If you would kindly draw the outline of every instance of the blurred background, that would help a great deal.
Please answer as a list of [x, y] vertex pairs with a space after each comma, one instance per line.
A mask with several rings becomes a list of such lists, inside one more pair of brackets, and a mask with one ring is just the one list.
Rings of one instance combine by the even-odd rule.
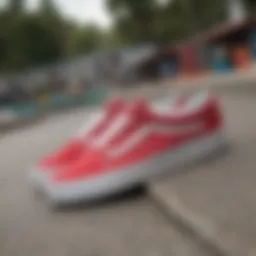
[[[159, 256], [172, 255], [183, 256], [242, 255], [255, 256], [256, 232], [255, 162], [256, 140], [255, 98], [256, 65], [256, 0], [0, 0], [0, 213], [0, 256], [71, 256]], [[188, 175], [175, 175], [156, 183], [149, 184], [147, 190], [118, 198], [80, 209], [54, 212], [31, 193], [26, 174], [35, 160], [64, 142], [82, 124], [89, 120], [88, 116], [99, 113], [98, 104], [113, 93], [119, 93], [126, 98], [142, 95], [154, 104], [163, 103], [170, 104], [170, 99], [185, 79], [185, 89], [212, 88], [220, 100], [226, 123], [227, 137], [233, 149], [217, 161], [206, 162]]]
[[71, 1], [61, 0], [2, 0], [0, 6], [0, 105], [2, 116], [6, 118], [6, 109], [32, 114], [37, 113], [42, 108], [61, 108], [81, 104], [97, 102], [103, 98], [109, 86], [120, 87], [141, 86], [142, 82], [165, 78], [178, 78], [186, 76], [207, 74], [211, 72], [224, 72], [236, 69], [246, 68], [253, 63], [256, 53], [256, 37], [254, 11], [256, 0], [217, 0], [213, 1], [199, 0], [93, 0], [82, 1], [76, 0]]

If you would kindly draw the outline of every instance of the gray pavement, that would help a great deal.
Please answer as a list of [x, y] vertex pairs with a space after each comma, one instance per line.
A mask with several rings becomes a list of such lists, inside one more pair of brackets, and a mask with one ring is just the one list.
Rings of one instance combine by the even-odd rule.
[[255, 192], [256, 184], [256, 161], [255, 157], [256, 147], [256, 119], [255, 115], [256, 107], [256, 94], [239, 94], [222, 95], [221, 97], [226, 123], [226, 130], [227, 136], [231, 144], [231, 149], [227, 154], [210, 162], [204, 163], [196, 167], [188, 169], [174, 177], [152, 184], [151, 189], [151, 194], [171, 216], [193, 231], [196, 236], [200, 238], [206, 243], [220, 250], [223, 255], [242, 256], [252, 256], [256, 255], [256, 224], [255, 220], [256, 212], [256, 196]]
[[[219, 94], [223, 107], [226, 124], [227, 135], [232, 145], [230, 152], [214, 161], [203, 163], [196, 167], [191, 168], [179, 175], [151, 184], [148, 194], [136, 194], [85, 208], [53, 212], [41, 198], [34, 197], [28, 185], [26, 172], [34, 160], [46, 152], [55, 148], [88, 119], [88, 112], [93, 110], [79, 109], [47, 118], [30, 126], [15, 130], [3, 135], [0, 139], [0, 256], [52, 255], [57, 256], [125, 255], [134, 256], [146, 255], [209, 256], [218, 254], [222, 255], [247, 256], [256, 255], [255, 247], [256, 243], [256, 228], [254, 218], [256, 214], [255, 179], [255, 163], [254, 157], [256, 150], [256, 119], [254, 114], [256, 107], [256, 95], [253, 90], [249, 93], [244, 90], [232, 90], [224, 91], [216, 90]], [[166, 96], [166, 92], [171, 90], [164, 90], [157, 97]], [[162, 101], [162, 107], [167, 104]], [[168, 219], [163, 213], [168, 214]]]
[[249, 93], [247, 92], [256, 93], [256, 67], [254, 64], [250, 69], [233, 72], [209, 74], [204, 76], [194, 77], [189, 77], [182, 79], [168, 79], [164, 81], [158, 81], [150, 82], [146, 84], [142, 85], [140, 84], [131, 88], [115, 88], [112, 93], [110, 91], [110, 95], [114, 94], [118, 94], [123, 96], [129, 99], [137, 96], [141, 96], [146, 97], [150, 99], [158, 99], [165, 98], [166, 94], [170, 93], [174, 93], [182, 91], [187, 91], [201, 89], [210, 89], [216, 92], [227, 93], [236, 91], [243, 94], [244, 92]]
[[183, 256], [206, 256], [210, 255], [197, 243], [168, 222], [155, 207], [146, 195], [131, 195], [131, 197], [118, 200], [85, 208], [55, 212], [50, 209], [42, 198], [34, 197], [27, 181], [27, 171], [31, 164], [42, 154], [56, 147], [72, 133], [88, 118], [85, 110], [80, 109], [70, 113], [48, 118], [34, 125], [5, 134], [0, 141], [0, 256], [7, 256], [98, 256], [129, 256], [168, 256], [172, 255]]

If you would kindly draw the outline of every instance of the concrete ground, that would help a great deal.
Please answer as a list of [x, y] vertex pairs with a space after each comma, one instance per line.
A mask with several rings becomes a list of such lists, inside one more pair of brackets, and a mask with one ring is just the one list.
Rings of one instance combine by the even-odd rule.
[[171, 255], [184, 256], [204, 256], [212, 255], [199, 244], [165, 219], [145, 193], [137, 193], [107, 202], [85, 208], [64, 209], [59, 211], [53, 211], [42, 198], [35, 197], [30, 189], [27, 179], [27, 170], [39, 156], [54, 148], [76, 130], [86, 119], [87, 115], [85, 110], [80, 109], [72, 113], [64, 114], [43, 120], [39, 123], [19, 129], [3, 135], [0, 141], [0, 256], [7, 256], [87, 256], [129, 256], [167, 256]]
[[159, 181], [151, 184], [148, 193], [137, 193], [103, 203], [83, 208], [68, 209], [56, 212], [49, 208], [45, 201], [34, 196], [28, 185], [26, 172], [35, 159], [58, 145], [77, 129], [88, 117], [86, 111], [82, 109], [48, 118], [36, 124], [19, 129], [3, 135], [0, 141], [0, 256], [50, 255], [59, 256], [123, 255], [136, 256], [144, 255], [163, 256], [167, 255], [188, 256], [214, 255], [251, 256], [256, 255], [255, 247], [256, 241], [256, 227], [254, 222], [256, 199], [254, 195], [256, 182], [254, 169], [256, 164], [254, 157], [256, 151], [255, 142], [256, 121], [254, 112], [256, 108], [256, 95], [254, 89], [249, 93], [239, 90], [234, 92], [227, 90], [223, 93], [218, 89], [225, 116], [227, 136], [231, 142], [232, 147], [229, 153], [213, 161], [206, 162], [163, 181]]
[[243, 256], [252, 256], [256, 255], [256, 224], [255, 220], [256, 212], [256, 196], [255, 192], [256, 184], [256, 158], [256, 119], [255, 115], [256, 107], [256, 94], [251, 94], [232, 93], [224, 95], [220, 95], [226, 123], [226, 134], [231, 146], [229, 152], [221, 157], [215, 159], [192, 168], [188, 168], [174, 177], [152, 184], [151, 189], [152, 194], [167, 212], [171, 216], [184, 225], [196, 236], [202, 239], [205, 243], [214, 247], [220, 251], [222, 255]]
[[115, 94], [119, 94], [127, 98], [131, 98], [135, 97], [140, 96], [146, 97], [152, 99], [160, 98], [164, 98], [169, 91], [173, 93], [183, 91], [199, 89], [211, 89], [217, 92], [229, 92], [230, 90], [235, 91], [240, 93], [249, 92], [255, 93], [256, 89], [256, 65], [253, 65], [250, 69], [242, 70], [235, 72], [222, 72], [214, 74], [210, 73], [203, 76], [198, 76], [175, 79], [169, 79], [157, 81], [149, 82], [143, 85], [140, 84], [136, 86], [124, 88], [116, 88], [111, 92], [110, 90], [110, 95]]

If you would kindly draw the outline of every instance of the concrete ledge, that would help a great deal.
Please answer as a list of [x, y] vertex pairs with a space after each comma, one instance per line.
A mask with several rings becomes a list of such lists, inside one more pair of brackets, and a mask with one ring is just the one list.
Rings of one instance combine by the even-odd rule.
[[[196, 215], [179, 202], [178, 198], [171, 194], [170, 196], [170, 191], [166, 191], [162, 188], [152, 189], [149, 192], [149, 196], [153, 201], [160, 211], [173, 223], [182, 230], [183, 230], [189, 235], [199, 242], [205, 248], [210, 252], [217, 256], [226, 256], [230, 255], [228, 251], [224, 248], [215, 240], [215, 236], [208, 231], [212, 229], [206, 229], [207, 223], [206, 223]], [[168, 202], [165, 196], [162, 195], [168, 195]]]
[[43, 109], [42, 107], [38, 110], [37, 114], [29, 115], [24, 115], [24, 116], [17, 114], [14, 113], [12, 117], [11, 116], [9, 120], [3, 120], [2, 123], [0, 118], [0, 132], [4, 132], [12, 130], [21, 128], [25, 126], [33, 124], [39, 121], [43, 121], [46, 118], [50, 117], [54, 115], [59, 115], [65, 113], [69, 113], [74, 111], [77, 109], [83, 109], [83, 108], [87, 110], [90, 109], [94, 110], [97, 109], [98, 105], [99, 104], [83, 105], [82, 104], [76, 106], [64, 108], [58, 108], [54, 109], [46, 106]]
[[155, 182], [151, 184], [149, 189], [150, 195], [158, 204], [169, 217], [179, 223], [193, 234], [195, 238], [199, 238], [203, 243], [215, 249], [220, 255], [241, 256], [252, 256], [256, 255], [256, 224], [255, 220], [256, 212], [256, 180], [255, 171], [256, 163], [255, 159], [256, 145], [256, 121], [254, 112], [251, 110], [256, 110], [256, 95], [249, 97], [246, 95], [234, 95], [224, 95], [221, 97], [226, 125], [227, 137], [232, 146], [230, 153], [213, 161], [205, 162], [192, 167], [186, 172], [180, 173]]
[[81, 108], [91, 108], [95, 109], [101, 101], [105, 99], [108, 95], [108, 90], [107, 86], [102, 88], [90, 88], [86, 94], [76, 98], [71, 97], [63, 95], [53, 95], [50, 97], [48, 102], [38, 103], [34, 101], [30, 101], [23, 103], [14, 104], [0, 109], [0, 132], [22, 127], [22, 126], [31, 124], [37, 121], [42, 120], [47, 117], [56, 114], [67, 113], [76, 109]]
[[[216, 75], [192, 79], [181, 80], [176, 82], [172, 81], [161, 81], [154, 83], [149, 84], [135, 88], [130, 89], [125, 88], [119, 89], [115, 88], [109, 89], [107, 94], [110, 96], [113, 95], [120, 95], [125, 98], [129, 100], [135, 97], [143, 97], [149, 100], [156, 100], [168, 97], [173, 93], [177, 93], [183, 91], [192, 91], [202, 89], [210, 89], [215, 92], [223, 94], [226, 93], [252, 94], [256, 92], [256, 70], [254, 67], [253, 69], [241, 72]], [[48, 108], [47, 106], [39, 111], [38, 115], [31, 117], [25, 117], [23, 121], [19, 116], [16, 120], [9, 123], [10, 124], [0, 122], [0, 131], [22, 126], [22, 125], [27, 124], [33, 123], [34, 120], [37, 120], [50, 114], [57, 114], [62, 112], [71, 111], [75, 108], [86, 107], [82, 103], [80, 106], [76, 106], [71, 108], [60, 108], [56, 109]]]
[[149, 99], [156, 99], [161, 98], [171, 93], [176, 93], [182, 91], [192, 91], [200, 89], [210, 89], [218, 93], [220, 92], [223, 93], [256, 93], [256, 69], [254, 66], [253, 68], [245, 71], [241, 71], [233, 73], [218, 74], [195, 78], [190, 78], [178, 80], [174, 81], [174, 80], [159, 81], [153, 82], [143, 85], [139, 85], [135, 88], [124, 88], [113, 90], [111, 94], [117, 94], [122, 96], [128, 99], [139, 96], [145, 97]]

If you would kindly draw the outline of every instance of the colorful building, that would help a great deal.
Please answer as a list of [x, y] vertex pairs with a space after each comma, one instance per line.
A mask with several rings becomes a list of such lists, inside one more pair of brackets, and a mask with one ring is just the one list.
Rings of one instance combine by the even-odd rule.
[[226, 72], [232, 70], [248, 68], [256, 58], [256, 17], [252, 16], [240, 21], [231, 21], [224, 24], [218, 25], [214, 28], [198, 35], [191, 39], [171, 46], [167, 48], [159, 50], [158, 53], [141, 63], [138, 68], [138, 72], [145, 78], [159, 78], [168, 76], [173, 77], [190, 76], [199, 75], [206, 72]]

